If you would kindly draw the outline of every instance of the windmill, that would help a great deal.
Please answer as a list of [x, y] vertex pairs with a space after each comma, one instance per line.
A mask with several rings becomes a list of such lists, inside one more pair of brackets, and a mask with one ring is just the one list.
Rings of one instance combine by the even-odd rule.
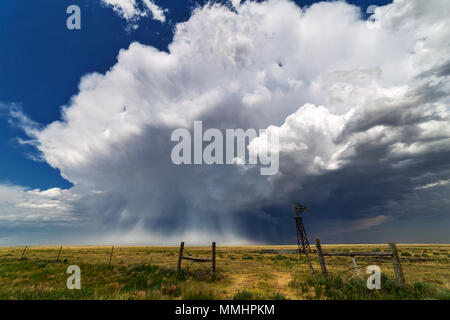
[[306, 232], [303, 222], [302, 214], [307, 210], [306, 206], [298, 202], [293, 205], [293, 208], [296, 214], [295, 221], [296, 221], [296, 225], [297, 239], [299, 249], [299, 253], [307, 253], [305, 252], [311, 253], [311, 249], [309, 243]]
[[296, 215], [295, 218], [296, 228], [299, 257], [303, 253], [306, 257], [308, 261], [312, 274], [315, 278], [315, 273], [310, 260], [308, 253], [312, 253], [307, 236], [305, 227], [304, 227], [302, 215], [307, 209], [305, 205], [298, 202], [292, 205]]

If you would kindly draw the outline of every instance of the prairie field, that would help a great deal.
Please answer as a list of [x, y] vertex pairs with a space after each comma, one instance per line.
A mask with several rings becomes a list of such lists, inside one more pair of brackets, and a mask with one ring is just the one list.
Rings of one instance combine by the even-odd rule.
[[[396, 286], [391, 259], [356, 257], [360, 278], [356, 277], [350, 257], [326, 257], [326, 265], [330, 276], [326, 279], [320, 277], [320, 267], [316, 253], [309, 255], [318, 280], [313, 278], [305, 256], [277, 250], [294, 250], [297, 246], [276, 246], [216, 247], [216, 273], [211, 273], [211, 262], [199, 263], [183, 259], [181, 270], [176, 272], [179, 247], [147, 247], [127, 246], [115, 247], [109, 269], [111, 247], [97, 246], [63, 247], [59, 260], [55, 261], [60, 248], [47, 246], [28, 247], [24, 253], [24, 247], [0, 247], [0, 299], [450, 299], [450, 292], [450, 245], [410, 244], [399, 244], [397, 246], [408, 288], [401, 289]], [[341, 251], [389, 251], [388, 245], [322, 245], [324, 252]], [[382, 273], [382, 290], [368, 290], [365, 285], [367, 265], [379, 265]], [[81, 270], [81, 290], [69, 290], [65, 284], [69, 275], [66, 271], [69, 265], [78, 265]], [[211, 258], [211, 247], [188, 247], [184, 249], [184, 256]]]

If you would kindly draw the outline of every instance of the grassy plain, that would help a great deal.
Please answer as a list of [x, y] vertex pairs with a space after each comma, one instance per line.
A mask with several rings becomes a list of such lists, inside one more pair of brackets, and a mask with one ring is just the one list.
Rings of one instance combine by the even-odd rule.
[[[175, 247], [115, 247], [111, 266], [108, 270], [111, 247], [102, 246], [64, 247], [59, 261], [55, 262], [60, 247], [29, 247], [22, 258], [23, 247], [0, 247], [0, 299], [425, 299], [449, 299], [450, 285], [450, 245], [431, 245], [407, 244], [398, 246], [400, 257], [408, 288], [406, 293], [398, 290], [393, 283], [394, 276], [391, 260], [356, 259], [363, 280], [357, 280], [349, 257], [326, 257], [327, 267], [332, 277], [328, 280], [313, 281], [306, 259], [295, 254], [261, 253], [261, 250], [276, 250], [295, 249], [295, 246], [216, 247], [217, 271], [213, 274], [210, 270], [210, 263], [199, 263], [183, 260], [182, 272], [175, 272], [179, 248]], [[365, 287], [366, 267], [372, 264], [378, 265], [383, 273], [382, 290], [373, 294]], [[387, 245], [323, 245], [323, 251], [389, 251]], [[66, 286], [67, 275], [66, 270], [69, 265], [78, 265], [81, 269], [81, 290], [68, 290]], [[210, 258], [210, 247], [186, 247], [184, 255], [195, 257]], [[311, 258], [316, 274], [320, 272], [317, 256], [313, 254]]]

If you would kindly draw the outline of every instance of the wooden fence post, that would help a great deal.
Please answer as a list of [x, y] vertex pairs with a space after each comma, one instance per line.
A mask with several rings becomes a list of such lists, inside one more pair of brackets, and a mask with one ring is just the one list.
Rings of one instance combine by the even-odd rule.
[[179, 271], [181, 267], [182, 257], [183, 256], [184, 242], [181, 242], [179, 252], [179, 254], [177, 266], [177, 271]]
[[356, 261], [354, 256], [351, 256], [351, 258], [355, 272], [357, 277], [360, 277], [359, 271], [357, 266]]
[[56, 260], [57, 263], [59, 260], [62, 249], [62, 244], [61, 246]]
[[395, 243], [389, 243], [390, 248], [392, 253], [392, 260], [394, 269], [395, 277], [396, 275], [397, 284], [403, 288], [406, 284], [399, 258], [397, 248]]
[[114, 249], [114, 245], [113, 244], [111, 251], [109, 262], [108, 266], [108, 270], [110, 268], [113, 254]]
[[327, 273], [326, 266], [323, 254], [322, 255], [322, 250], [321, 246], [320, 241], [317, 237], [316, 242], [316, 244], [317, 252], [319, 260], [320, 266], [321, 266], [322, 274], [325, 277], [327, 277]]
[[215, 272], [216, 264], [216, 242], [212, 242], [212, 270], [213, 274]]
[[27, 249], [27, 247], [26, 245], [22, 253], [21, 258], [22, 259], [23, 258], [25, 253]]

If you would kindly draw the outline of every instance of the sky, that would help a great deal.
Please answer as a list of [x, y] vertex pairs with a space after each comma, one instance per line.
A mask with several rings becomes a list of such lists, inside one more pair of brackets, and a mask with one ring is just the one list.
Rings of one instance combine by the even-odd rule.
[[[298, 201], [307, 203], [305, 222], [310, 240], [318, 236], [325, 243], [449, 242], [450, 141], [449, 118], [450, 31], [448, 18], [450, 1], [439, 0], [426, 4], [421, 0], [369, 1], [240, 1], [60, 0], [1, 1], [0, 6], [0, 245], [69, 244], [174, 244], [180, 241], [204, 245], [212, 241], [224, 244], [295, 244], [295, 230], [291, 203]], [[195, 120], [202, 120], [204, 128], [260, 128], [280, 133], [279, 172], [272, 176], [260, 176], [258, 168], [244, 165], [174, 165], [170, 159], [172, 131], [178, 128], [192, 129]], [[74, 4], [81, 8], [81, 30], [70, 30], [66, 27], [67, 7]]]

